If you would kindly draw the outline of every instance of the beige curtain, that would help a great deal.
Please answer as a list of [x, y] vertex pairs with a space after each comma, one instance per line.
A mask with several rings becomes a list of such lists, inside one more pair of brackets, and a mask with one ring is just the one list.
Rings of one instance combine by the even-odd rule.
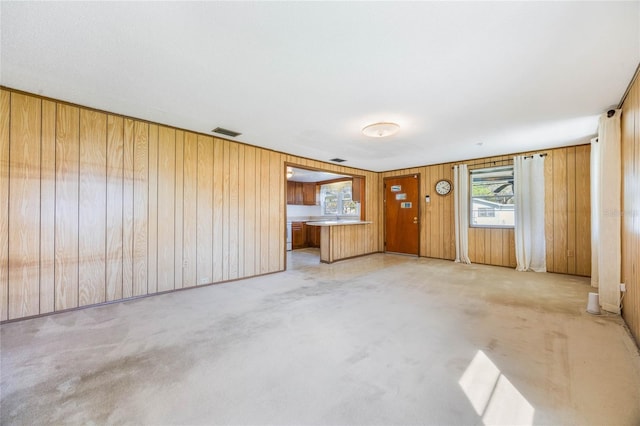
[[523, 271], [546, 272], [545, 209], [545, 199], [544, 156], [534, 155], [529, 157], [521, 156], [514, 156], [514, 163], [515, 222], [515, 251], [517, 264], [516, 271]]
[[455, 241], [456, 255], [455, 262], [470, 264], [471, 262], [468, 255], [468, 239], [469, 217], [469, 178], [468, 169], [466, 163], [459, 166], [454, 166], [454, 191]]
[[603, 113], [599, 120], [598, 138], [591, 142], [591, 215], [592, 237], [592, 256], [591, 285], [598, 288], [600, 304], [604, 310], [620, 314], [620, 294], [619, 290], [621, 261], [620, 207], [621, 199], [621, 151], [620, 110], [616, 110], [612, 118]]

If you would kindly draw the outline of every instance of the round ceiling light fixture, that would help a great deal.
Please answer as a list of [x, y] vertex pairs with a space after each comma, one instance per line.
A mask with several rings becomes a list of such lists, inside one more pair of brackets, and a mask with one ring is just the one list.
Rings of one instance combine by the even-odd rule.
[[361, 130], [363, 134], [370, 137], [379, 138], [391, 136], [398, 132], [400, 128], [398, 124], [391, 122], [379, 122], [368, 125]]
[[286, 177], [287, 179], [291, 179], [293, 177], [294, 173], [293, 169], [291, 167], [287, 167], [286, 170]]

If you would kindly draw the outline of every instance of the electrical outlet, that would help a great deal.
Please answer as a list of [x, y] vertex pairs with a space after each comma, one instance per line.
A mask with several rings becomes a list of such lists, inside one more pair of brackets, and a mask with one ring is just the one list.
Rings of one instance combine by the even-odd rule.
[[626, 287], [625, 283], [620, 283], [620, 291], [622, 292], [626, 292]]

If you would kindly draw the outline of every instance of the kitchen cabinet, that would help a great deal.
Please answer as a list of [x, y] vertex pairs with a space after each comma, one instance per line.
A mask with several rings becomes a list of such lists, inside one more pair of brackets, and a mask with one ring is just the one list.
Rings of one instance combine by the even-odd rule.
[[302, 183], [303, 199], [303, 205], [316, 205], [316, 183]]
[[355, 202], [361, 202], [362, 195], [361, 186], [362, 179], [358, 177], [354, 177], [352, 181], [352, 200]]
[[294, 200], [295, 200], [294, 204], [299, 205], [303, 205], [303, 184], [300, 182], [294, 182], [295, 186], [295, 190], [294, 194], [295, 194]]
[[298, 205], [303, 205], [303, 186], [301, 182], [295, 182], [287, 181], [287, 204]]
[[320, 234], [321, 228], [317, 226], [306, 226], [307, 230], [307, 246], [310, 247], [314, 247], [319, 248], [320, 246]]
[[306, 241], [307, 225], [303, 222], [291, 222], [292, 238], [292, 249], [298, 249], [303, 248], [307, 246]]
[[295, 186], [296, 188], [295, 182], [293, 182], [287, 181], [287, 193], [286, 191], [287, 197], [287, 204], [295, 204]]
[[365, 182], [364, 178], [358, 177], [354, 177], [352, 181], [352, 198], [354, 202], [360, 203], [360, 216], [362, 220], [364, 219], [366, 210], [364, 192], [365, 194]]
[[287, 181], [287, 204], [294, 205], [316, 205], [316, 183], [309, 183], [295, 182]]

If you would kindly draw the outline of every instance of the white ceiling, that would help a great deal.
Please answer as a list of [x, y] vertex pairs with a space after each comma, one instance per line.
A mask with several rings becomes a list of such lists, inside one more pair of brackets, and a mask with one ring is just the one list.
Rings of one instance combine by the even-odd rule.
[[[640, 60], [640, 2], [206, 2], [202, 3], [92, 2], [53, 3], [1, 1], [1, 25], [0, 84], [80, 104], [205, 133], [218, 126], [242, 132], [235, 140], [323, 161], [338, 157], [349, 160], [344, 165], [379, 171], [587, 142], [597, 129], [597, 115], [618, 104]], [[365, 125], [378, 121], [394, 121], [402, 125], [399, 134], [386, 139], [370, 139], [359, 133]]]
[[345, 177], [349, 177], [351, 176], [327, 172], [318, 171], [291, 167], [291, 169], [294, 173], [292, 177], [288, 179], [289, 181], [300, 182], [320, 182]]

